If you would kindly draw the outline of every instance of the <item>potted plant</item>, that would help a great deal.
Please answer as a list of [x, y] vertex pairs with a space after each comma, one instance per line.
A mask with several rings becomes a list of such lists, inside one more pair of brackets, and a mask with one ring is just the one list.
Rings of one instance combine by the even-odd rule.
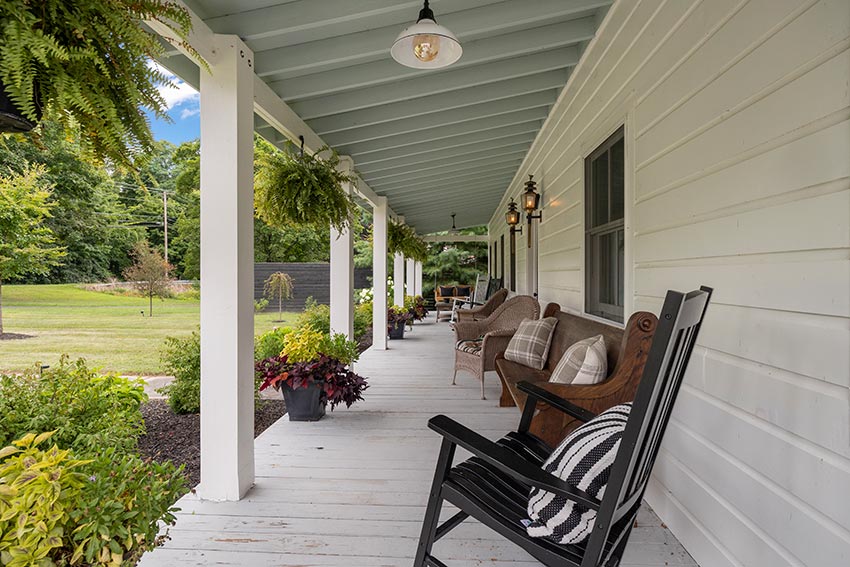
[[261, 391], [271, 386], [281, 390], [285, 400], [287, 412], [291, 421], [317, 421], [323, 417], [329, 402], [332, 410], [340, 403], [345, 403], [348, 408], [355, 402], [362, 399], [362, 393], [368, 386], [366, 379], [350, 370], [350, 365], [358, 358], [357, 343], [340, 334], [329, 336], [308, 325], [287, 334], [283, 339], [284, 345], [280, 355], [263, 359], [256, 363], [255, 370], [262, 380]]
[[[310, 225], [323, 228], [331, 227], [341, 232], [348, 226], [358, 210], [351, 196], [343, 189], [342, 184], [353, 182], [354, 177], [338, 170], [339, 159], [336, 153], [327, 148], [322, 148], [314, 155], [293, 150], [283, 152], [270, 148], [258, 154], [254, 186], [256, 211], [259, 217], [272, 226], [283, 227], [290, 225]], [[320, 158], [318, 153], [329, 153], [327, 158]]]
[[427, 316], [428, 312], [427, 307], [426, 309], [424, 298], [420, 295], [415, 296], [405, 296], [405, 307], [411, 315], [413, 321], [422, 321]]
[[388, 334], [390, 339], [395, 340], [404, 338], [404, 330], [405, 326], [412, 318], [411, 312], [404, 308], [403, 308], [393, 306], [388, 308], [387, 313]]
[[393, 222], [388, 223], [387, 243], [389, 255], [400, 253], [409, 258], [423, 262], [427, 259], [428, 253], [428, 244], [420, 237], [419, 237], [411, 226]]
[[84, 148], [95, 158], [108, 159], [117, 165], [131, 165], [137, 157], [152, 153], [154, 142], [143, 108], [151, 110], [159, 117], [168, 119], [166, 102], [158, 90], [159, 85], [171, 83], [164, 73], [150, 64], [151, 60], [163, 54], [165, 50], [159, 37], [143, 26], [142, 22], [156, 22], [168, 28], [182, 45], [192, 51], [186, 40], [191, 30], [191, 20], [189, 12], [177, 3], [165, 0], [82, 0], [71, 2], [64, 0], [6, 0], [0, 7], [0, 131], [22, 132], [31, 129], [40, 121], [43, 111], [70, 129], [78, 128]]

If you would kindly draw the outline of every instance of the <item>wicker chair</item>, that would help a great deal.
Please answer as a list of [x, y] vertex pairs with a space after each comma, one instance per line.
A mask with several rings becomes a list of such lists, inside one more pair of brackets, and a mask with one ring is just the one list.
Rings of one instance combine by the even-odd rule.
[[481, 399], [485, 399], [484, 384], [484, 372], [495, 370], [496, 355], [505, 351], [510, 340], [522, 320], [526, 318], [537, 319], [540, 314], [540, 306], [537, 300], [530, 296], [517, 296], [506, 301], [501, 305], [487, 318], [479, 321], [463, 321], [455, 323], [455, 365], [452, 385], [456, 384], [457, 370], [467, 370], [481, 381]]
[[504, 303], [508, 296], [508, 292], [505, 288], [495, 292], [483, 305], [469, 309], [456, 310], [457, 321], [477, 321], [485, 319], [491, 315], [498, 307]]

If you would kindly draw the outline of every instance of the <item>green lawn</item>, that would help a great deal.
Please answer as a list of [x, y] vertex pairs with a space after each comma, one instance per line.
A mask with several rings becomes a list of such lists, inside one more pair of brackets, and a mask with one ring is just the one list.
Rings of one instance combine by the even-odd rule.
[[[61, 354], [66, 353], [73, 358], [83, 357], [93, 365], [127, 374], [155, 375], [164, 373], [160, 361], [160, 351], [164, 337], [186, 335], [199, 327], [199, 301], [183, 299], [154, 300], [153, 317], [141, 316], [141, 309], [147, 313], [148, 303], [146, 298], [124, 297], [86, 290], [74, 285], [4, 285], [2, 291], [4, 332], [35, 335], [29, 339], [0, 341], [0, 371], [20, 371], [36, 363], [55, 364]], [[274, 327], [293, 323], [298, 313], [283, 313], [284, 323], [276, 322], [277, 312], [255, 314], [255, 333], [259, 334]]]

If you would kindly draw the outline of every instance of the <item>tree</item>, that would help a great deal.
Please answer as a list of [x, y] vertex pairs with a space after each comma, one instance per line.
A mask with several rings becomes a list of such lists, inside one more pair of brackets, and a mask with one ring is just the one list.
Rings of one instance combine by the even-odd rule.
[[271, 299], [277, 299], [278, 305], [279, 317], [278, 321], [282, 321], [282, 304], [283, 300], [292, 298], [293, 280], [289, 275], [283, 272], [274, 272], [265, 282], [265, 295]]
[[132, 254], [134, 262], [124, 273], [126, 279], [134, 285], [136, 289], [148, 296], [149, 300], [149, 317], [152, 317], [152, 303], [154, 295], [164, 300], [168, 292], [169, 286], [172, 279], [169, 275], [170, 266], [163, 258], [157, 250], [153, 249], [147, 241], [140, 241], [135, 246]]
[[[423, 295], [430, 295], [433, 291], [433, 285], [472, 284], [477, 274], [487, 272], [488, 247], [486, 243], [477, 242], [459, 243], [432, 244], [428, 259], [423, 264], [423, 274], [427, 278], [423, 284]], [[462, 229], [460, 234], [487, 234], [487, 228], [482, 226]]]
[[2, 308], [2, 282], [28, 274], [44, 274], [53, 266], [59, 264], [64, 253], [63, 249], [55, 245], [55, 239], [51, 231], [44, 224], [54, 204], [50, 200], [51, 192], [42, 179], [44, 171], [43, 167], [30, 167], [22, 173], [0, 173], [0, 337], [3, 333]]

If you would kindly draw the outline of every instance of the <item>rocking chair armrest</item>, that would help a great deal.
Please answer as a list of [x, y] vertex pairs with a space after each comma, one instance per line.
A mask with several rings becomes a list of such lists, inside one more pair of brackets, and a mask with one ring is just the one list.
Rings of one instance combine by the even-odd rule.
[[517, 384], [517, 388], [528, 395], [526, 406], [530, 403], [536, 405], [537, 400], [542, 402], [569, 415], [574, 418], [586, 423], [597, 416], [595, 414], [571, 402], [537, 386], [527, 381], [522, 381]]
[[598, 510], [601, 504], [599, 500], [546, 471], [542, 468], [523, 459], [515, 453], [504, 448], [444, 415], [439, 415], [429, 419], [429, 427], [450, 442], [462, 448], [514, 478], [534, 487], [548, 491], [594, 510]]

